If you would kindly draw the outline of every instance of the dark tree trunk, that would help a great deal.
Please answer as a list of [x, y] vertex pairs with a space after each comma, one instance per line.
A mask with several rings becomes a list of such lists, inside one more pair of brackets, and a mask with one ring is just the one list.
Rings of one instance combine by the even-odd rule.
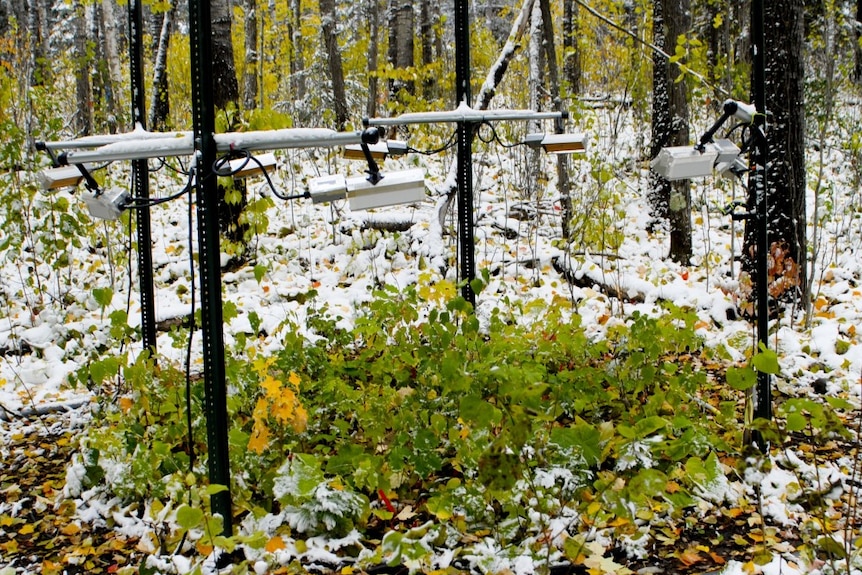
[[[767, 216], [768, 242], [770, 251], [769, 292], [772, 298], [788, 301], [801, 297], [807, 298], [807, 258], [804, 135], [805, 124], [804, 109], [804, 74], [803, 59], [804, 37], [804, 6], [802, 0], [764, 0], [765, 106], [769, 117], [767, 137], [768, 147], [767, 176]], [[756, 281], [754, 273], [756, 258], [756, 225], [747, 225], [742, 258], [743, 268]], [[749, 197], [749, 210], [753, 212], [756, 198]]]
[[214, 101], [215, 107], [220, 110], [226, 109], [230, 104], [237, 105], [239, 101], [239, 88], [234, 57], [231, 32], [231, 9], [230, 0], [211, 0], [212, 36], [212, 47], [213, 61], [211, 66]]
[[[651, 157], [655, 157], [662, 147], [687, 145], [689, 140], [687, 91], [685, 81], [679, 79], [680, 72], [678, 67], [660, 54], [655, 54], [653, 64], [653, 108]], [[688, 180], [672, 183], [651, 171], [649, 197], [653, 220], [667, 219], [670, 229], [670, 248], [669, 255], [675, 262], [688, 263], [692, 253], [691, 230], [691, 198]], [[689, 0], [656, 0], [654, 6], [654, 44], [667, 53], [674, 53], [677, 38], [690, 27]]]
[[366, 115], [369, 117], [377, 117], [378, 96], [379, 85], [377, 73], [379, 57], [379, 42], [378, 42], [380, 18], [380, 11], [379, 0], [368, 0], [369, 39], [368, 60], [367, 68], [368, 74], [368, 98], [366, 106]]
[[246, 66], [243, 78], [243, 106], [245, 110], [254, 110], [258, 104], [258, 66], [260, 61], [258, 47], [258, 27], [257, 0], [244, 0], [245, 16], [245, 54]]
[[[431, 0], [420, 0], [420, 28], [421, 50], [421, 64], [426, 71], [435, 60], [434, 49], [434, 21], [435, 17], [432, 8]], [[436, 78], [432, 75], [427, 75], [423, 82], [423, 88], [425, 99], [431, 100], [436, 96], [435, 92]]]
[[[48, 85], [52, 78], [50, 62], [48, 56], [47, 41], [48, 33], [47, 12], [43, 0], [36, 0], [28, 4], [28, 26], [30, 34], [30, 42], [32, 61], [30, 84], [36, 86]], [[7, 32], [3, 32], [4, 37]]]
[[563, 75], [569, 91], [573, 96], [581, 93], [581, 78], [582, 74], [581, 53], [578, 44], [579, 6], [575, 0], [564, 0], [563, 37], [564, 52], [563, 61]]
[[305, 64], [303, 54], [303, 39], [301, 31], [302, 9], [301, 0], [291, 0], [291, 18], [288, 29], [292, 41], [290, 63], [291, 86], [294, 100], [300, 100], [306, 96]]
[[91, 79], [91, 60], [88, 54], [87, 45], [88, 32], [86, 8], [79, 0], [75, 5], [75, 28], [74, 51], [76, 75], [76, 94], [78, 105], [78, 109], [75, 122], [77, 135], [82, 136], [92, 134], [94, 121], [93, 94]]
[[336, 129], [343, 130], [347, 124], [348, 116], [343, 68], [340, 49], [338, 45], [336, 12], [334, 0], [320, 0], [320, 9], [322, 22], [321, 29], [323, 41], [327, 53], [328, 69], [332, 88], [333, 108], [335, 115]]

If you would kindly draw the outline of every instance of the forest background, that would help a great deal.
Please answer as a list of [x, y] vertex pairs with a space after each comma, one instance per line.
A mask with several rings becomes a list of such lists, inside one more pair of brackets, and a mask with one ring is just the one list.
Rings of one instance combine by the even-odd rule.
[[[705, 346], [702, 332], [752, 315], [751, 231], [740, 232], [738, 253], [706, 249], [693, 239], [707, 205], [735, 200], [733, 183], [669, 183], [649, 173], [648, 163], [663, 145], [689, 145], [712, 123], [725, 99], [751, 100], [751, 2], [680, 1], [472, 3], [470, 7], [474, 106], [568, 111], [595, 151], [583, 163], [529, 153], [501, 158], [484, 151], [480, 169], [499, 191], [519, 198], [489, 229], [529, 247], [484, 272], [475, 288], [495, 302], [477, 315], [457, 296], [452, 227], [452, 158], [439, 127], [400, 128], [392, 135], [438, 155], [415, 161], [434, 172], [429, 238], [418, 240], [404, 212], [355, 221], [340, 212], [324, 214], [321, 238], [346, 237], [345, 253], [373, 252], [369, 285], [357, 264], [332, 284], [359, 283], [374, 294], [341, 305], [303, 263], [290, 272], [309, 275], [309, 283], [280, 296], [303, 309], [272, 323], [257, 309], [226, 300], [225, 319], [244, 326], [230, 333], [231, 447], [237, 534], [226, 538], [207, 504], [221, 487], [204, 485], [206, 438], [199, 382], [188, 309], [194, 310], [194, 274], [170, 260], [158, 282], [174, 298], [162, 307], [159, 366], [139, 350], [139, 328], [131, 310], [133, 217], [97, 223], [68, 192], [45, 196], [34, 175], [49, 163], [34, 143], [131, 130], [127, 6], [113, 1], [33, 2], [0, 1], [0, 108], [4, 275], [5, 417], [42, 414], [46, 403], [79, 391], [100, 417], [72, 423], [86, 432], [72, 442], [68, 427], [42, 430], [75, 448], [61, 486], [39, 486], [52, 505], [21, 495], [13, 475], [4, 475], [0, 523], [9, 571], [201, 572], [225, 556], [235, 571], [370, 570], [381, 564], [435, 572], [621, 572], [632, 569], [853, 572], [860, 567], [857, 525], [856, 316], [841, 316], [827, 286], [843, 282], [851, 294], [859, 271], [845, 264], [857, 243], [862, 144], [856, 125], [862, 67], [859, 2], [767, 2], [765, 17], [772, 231], [770, 282], [776, 339], [786, 329], [806, 334], [834, 319], [839, 370], [808, 349], [806, 368], [787, 374], [787, 358], [773, 351], [753, 353], [750, 338]], [[363, 118], [451, 108], [456, 104], [452, 7], [426, 1], [218, 1], [211, 2], [214, 32], [212, 78], [221, 132], [316, 126], [357, 130]], [[302, 225], [275, 213], [273, 197], [238, 180], [221, 183], [225, 273], [275, 291], [282, 258], [306, 259], [289, 247]], [[189, 130], [192, 115], [187, 6], [181, 2], [145, 2], [147, 129]], [[699, 278], [728, 305], [703, 317], [676, 298], [654, 294], [669, 281], [648, 275], [647, 286], [623, 281], [626, 238], [644, 234], [661, 246], [649, 254], [684, 280]], [[758, 370], [789, 381], [774, 423], [751, 420], [751, 390]], [[331, 152], [286, 155], [282, 182], [301, 188], [311, 175], [342, 166]], [[522, 139], [528, 127], [481, 128], [477, 151]], [[58, 387], [22, 375], [30, 361], [55, 362], [58, 344], [69, 368], [46, 378]], [[403, 257], [418, 270], [394, 291], [376, 267]], [[637, 232], [617, 224], [629, 219], [622, 197], [633, 190], [649, 213]], [[770, 438], [776, 451], [762, 458], [747, 449], [752, 428]], [[164, 189], [178, 186], [185, 167], [169, 163], [157, 180]], [[103, 185], [126, 185], [127, 171], [115, 165], [97, 175]], [[522, 296], [548, 282], [558, 286], [541, 304]], [[537, 255], [540, 235], [558, 250], [553, 260]], [[166, 248], [167, 257], [194, 251], [191, 241]], [[182, 208], [162, 217], [166, 230], [184, 217]], [[595, 296], [608, 307], [583, 320]]]

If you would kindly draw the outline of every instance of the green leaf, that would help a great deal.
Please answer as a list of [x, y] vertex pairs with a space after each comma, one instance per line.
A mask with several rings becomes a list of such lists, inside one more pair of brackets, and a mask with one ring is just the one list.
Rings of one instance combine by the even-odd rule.
[[789, 432], [795, 432], [800, 431], [806, 428], [808, 423], [807, 418], [803, 414], [796, 412], [787, 413], [786, 422], [786, 430]]
[[601, 434], [598, 428], [583, 422], [568, 428], [557, 428], [552, 431], [550, 441], [564, 450], [568, 450], [581, 455], [586, 466], [591, 467], [596, 465], [602, 460]]
[[96, 301], [100, 306], [100, 307], [104, 308], [110, 305], [112, 301], [114, 293], [111, 288], [94, 288], [91, 293]]
[[262, 280], [268, 270], [267, 266], [261, 265], [254, 265], [253, 271], [256, 282], [259, 284]]
[[764, 349], [752, 357], [752, 364], [758, 371], [769, 374], [776, 374], [780, 373], [780, 368], [777, 355], [774, 350]]
[[228, 490], [227, 486], [219, 484], [211, 484], [206, 487], [206, 493], [209, 495], [214, 495], [218, 493], [224, 492]]
[[184, 530], [189, 530], [198, 526], [202, 522], [204, 515], [203, 511], [199, 509], [191, 507], [187, 504], [183, 504], [177, 509], [176, 516], [177, 522]]
[[754, 387], [757, 381], [756, 373], [751, 368], [740, 368], [733, 366], [729, 366], [726, 371], [726, 378], [727, 382], [732, 388], [740, 391], [744, 391]]

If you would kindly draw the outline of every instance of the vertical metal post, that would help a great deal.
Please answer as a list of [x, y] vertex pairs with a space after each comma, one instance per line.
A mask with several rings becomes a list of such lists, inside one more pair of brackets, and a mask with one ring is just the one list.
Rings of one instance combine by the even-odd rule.
[[226, 486], [226, 490], [213, 495], [211, 501], [213, 512], [223, 517], [223, 534], [232, 535], [233, 523], [230, 483], [226, 381], [224, 364], [225, 354], [223, 335], [222, 294], [220, 261], [217, 180], [212, 168], [216, 159], [215, 130], [215, 116], [211, 70], [212, 62], [212, 34], [210, 0], [189, 0], [189, 10], [194, 139], [195, 143], [195, 167], [202, 319], [203, 353], [205, 388], [205, 410], [207, 429], [209, 478], [211, 483]]
[[[459, 121], [457, 131], [458, 148], [457, 153], [458, 170], [457, 175], [459, 248], [460, 266], [460, 279], [464, 282], [461, 295], [470, 303], [475, 306], [475, 294], [470, 283], [475, 277], [475, 247], [473, 205], [472, 160], [473, 122]], [[470, 80], [470, 32], [468, 0], [455, 0], [455, 28], [456, 70], [456, 106], [463, 104], [472, 105]]]
[[[148, 353], [150, 358], [154, 358], [156, 351], [156, 338], [152, 248], [150, 212], [145, 209], [135, 211], [137, 218], [137, 227], [139, 287], [141, 303], [141, 325], [143, 350]], [[130, 36], [130, 73], [132, 97], [132, 121], [142, 128], [146, 128], [145, 119], [145, 95], [143, 75], [143, 27], [142, 4], [140, 0], [130, 0], [128, 9]], [[134, 197], [143, 198], [149, 197], [149, 173], [147, 160], [133, 160], [132, 165], [132, 185]]]
[[[764, 133], [766, 105], [765, 82], [765, 56], [763, 0], [754, 0], [752, 6], [752, 45], [753, 55], [752, 86], [753, 98], [757, 114], [754, 120], [755, 144], [752, 160], [754, 167], [751, 173], [750, 185], [755, 189], [756, 255], [755, 269], [756, 273], [757, 326], [758, 346], [765, 350], [768, 346], [769, 305], [768, 280], [768, 260], [769, 254], [768, 231], [768, 191], [767, 180], [768, 146]], [[772, 406], [770, 373], [758, 372], [756, 391], [755, 417], [772, 420]], [[761, 436], [755, 434], [755, 440], [762, 450], [768, 449]]]

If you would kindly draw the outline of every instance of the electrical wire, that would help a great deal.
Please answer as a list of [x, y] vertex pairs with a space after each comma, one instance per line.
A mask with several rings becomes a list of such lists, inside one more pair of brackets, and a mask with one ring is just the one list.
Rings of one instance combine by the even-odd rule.
[[[259, 159], [247, 150], [236, 150], [218, 159], [214, 163], [212, 169], [213, 173], [219, 176], [229, 177], [235, 175], [246, 168], [250, 162], [255, 163], [262, 173], [266, 181], [267, 185], [275, 197], [285, 201], [310, 197], [309, 193], [305, 192], [301, 194], [287, 195], [281, 193], [274, 184], [267, 169]], [[244, 160], [236, 168], [230, 167], [230, 160], [239, 158]]]
[[457, 131], [454, 131], [447, 140], [444, 145], [438, 148], [429, 150], [421, 150], [408, 146], [406, 151], [409, 153], [415, 153], [428, 156], [437, 154], [448, 150], [455, 146], [456, 144]]
[[196, 459], [193, 435], [194, 429], [192, 410], [192, 389], [191, 372], [193, 341], [196, 327], [195, 316], [196, 299], [194, 253], [193, 223], [194, 219], [194, 202], [189, 194], [188, 210], [189, 250], [189, 256], [191, 312], [189, 316], [189, 332], [185, 362], [185, 387], [187, 438], [187, 450], [189, 458], [189, 469], [193, 474]]

